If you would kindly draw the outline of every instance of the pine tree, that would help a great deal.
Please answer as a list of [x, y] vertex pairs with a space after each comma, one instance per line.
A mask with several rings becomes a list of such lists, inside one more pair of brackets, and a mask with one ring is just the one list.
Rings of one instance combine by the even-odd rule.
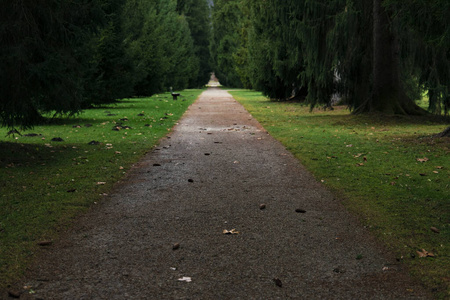
[[0, 37], [2, 44], [0, 51], [0, 119], [2, 126], [28, 128], [43, 120], [42, 115], [46, 113], [58, 114], [73, 114], [79, 112], [83, 103], [83, 95], [84, 75], [89, 63], [88, 50], [85, 46], [90, 40], [95, 29], [102, 25], [104, 21], [104, 13], [97, 1], [67, 0], [62, 1], [50, 0], [42, 1], [16, 0], [18, 1], [1, 1], [0, 6]]
[[223, 85], [237, 87], [241, 87], [242, 85], [239, 75], [236, 69], [236, 65], [233, 56], [238, 50], [240, 43], [240, 33], [242, 14], [240, 10], [239, 0], [215, 0], [212, 12], [212, 35], [211, 44], [212, 62], [215, 74]]
[[210, 65], [211, 60], [209, 51], [211, 30], [210, 27], [210, 8], [207, 0], [177, 0], [177, 11], [179, 14], [184, 15], [188, 23], [194, 45], [194, 52], [195, 58], [193, 58], [194, 69], [198, 74], [197, 76], [193, 75], [189, 83], [189, 87], [203, 87], [209, 80], [212, 69]]

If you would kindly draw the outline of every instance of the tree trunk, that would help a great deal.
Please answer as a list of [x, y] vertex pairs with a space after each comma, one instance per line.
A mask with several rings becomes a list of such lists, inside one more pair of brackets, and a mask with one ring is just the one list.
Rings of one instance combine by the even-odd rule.
[[436, 137], [450, 137], [450, 125], [449, 127], [437, 135]]
[[371, 97], [355, 110], [355, 113], [376, 112], [380, 112], [388, 114], [423, 114], [426, 112], [419, 107], [408, 97], [404, 91], [401, 79], [399, 57], [398, 53], [399, 49], [397, 38], [391, 29], [392, 23], [388, 13], [382, 5], [383, 0], [373, 0], [373, 88]]

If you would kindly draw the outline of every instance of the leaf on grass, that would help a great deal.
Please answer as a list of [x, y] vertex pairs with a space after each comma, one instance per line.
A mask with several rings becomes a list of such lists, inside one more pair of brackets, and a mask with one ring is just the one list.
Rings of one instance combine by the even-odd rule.
[[442, 166], [436, 166], [436, 169], [444, 169], [444, 167]]
[[97, 185], [104, 185], [107, 183], [105, 182], [97, 182]]
[[355, 165], [359, 167], [360, 166], [364, 166], [364, 163], [358, 163]]
[[440, 230], [438, 228], [434, 227], [430, 227], [430, 230], [436, 233], [440, 233]]
[[417, 158], [416, 160], [419, 162], [427, 162], [429, 159], [426, 157], [422, 158]]
[[431, 257], [435, 257], [435, 255], [431, 252], [429, 252], [424, 249], [423, 249], [419, 251], [416, 251], [420, 258]]
[[238, 233], [240, 232], [235, 229], [228, 230], [224, 229], [223, 232], [223, 234], [229, 235], [233, 235], [240, 234]]

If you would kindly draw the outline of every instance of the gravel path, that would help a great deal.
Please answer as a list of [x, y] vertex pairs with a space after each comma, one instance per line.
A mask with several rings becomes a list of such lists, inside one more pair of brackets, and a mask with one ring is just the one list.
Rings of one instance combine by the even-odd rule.
[[[21, 299], [426, 299], [427, 297], [401, 268], [355, 219], [349, 215], [337, 199], [312, 178], [291, 154], [268, 134], [227, 92], [211, 87], [193, 104], [170, 136], [140, 162], [110, 196], [84, 216], [64, 238], [48, 248], [44, 256], [23, 284], [31, 286], [35, 294], [23, 294]], [[240, 232], [236, 234], [223, 234], [223, 230], [233, 230]]]

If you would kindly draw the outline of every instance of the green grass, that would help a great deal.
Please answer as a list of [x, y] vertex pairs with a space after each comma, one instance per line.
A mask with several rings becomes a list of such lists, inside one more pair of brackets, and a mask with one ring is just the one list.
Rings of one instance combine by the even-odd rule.
[[[32, 130], [21, 132], [22, 136], [6, 137], [7, 130], [0, 127], [0, 290], [20, 277], [38, 249], [38, 242], [57, 238], [59, 230], [69, 225], [73, 219], [92, 205], [102, 199], [102, 194], [109, 192], [115, 182], [122, 178], [129, 168], [157, 144], [171, 129], [190, 104], [197, 98], [202, 90], [185, 90], [176, 102], [169, 94], [156, 95], [150, 98], [136, 98], [124, 100], [117, 104], [88, 110], [76, 117], [53, 120], [45, 126], [37, 126]], [[132, 129], [121, 128], [118, 132], [111, 129], [121, 124]], [[63, 138], [62, 142], [50, 141], [56, 137]], [[24, 136], [31, 133], [40, 134], [34, 137]], [[98, 145], [88, 145], [92, 141], [99, 141]], [[126, 117], [127, 121], [120, 121]]]
[[[399, 260], [408, 266], [415, 277], [420, 279], [439, 298], [450, 297], [449, 281], [450, 259], [450, 138], [432, 138], [433, 135], [445, 129], [448, 125], [431, 117], [418, 117], [363, 115], [351, 115], [346, 109], [341, 107], [331, 111], [315, 110], [311, 113], [308, 107], [297, 103], [281, 102], [270, 102], [258, 92], [243, 90], [230, 90], [231, 94], [266, 128], [271, 135], [280, 141], [313, 173], [315, 177], [333, 191], [342, 197], [347, 208], [359, 217], [363, 224], [371, 229], [375, 235], [393, 251]], [[433, 253], [436, 257], [420, 258], [417, 251], [424, 249]], [[436, 227], [441, 233], [433, 232], [430, 227]]]

